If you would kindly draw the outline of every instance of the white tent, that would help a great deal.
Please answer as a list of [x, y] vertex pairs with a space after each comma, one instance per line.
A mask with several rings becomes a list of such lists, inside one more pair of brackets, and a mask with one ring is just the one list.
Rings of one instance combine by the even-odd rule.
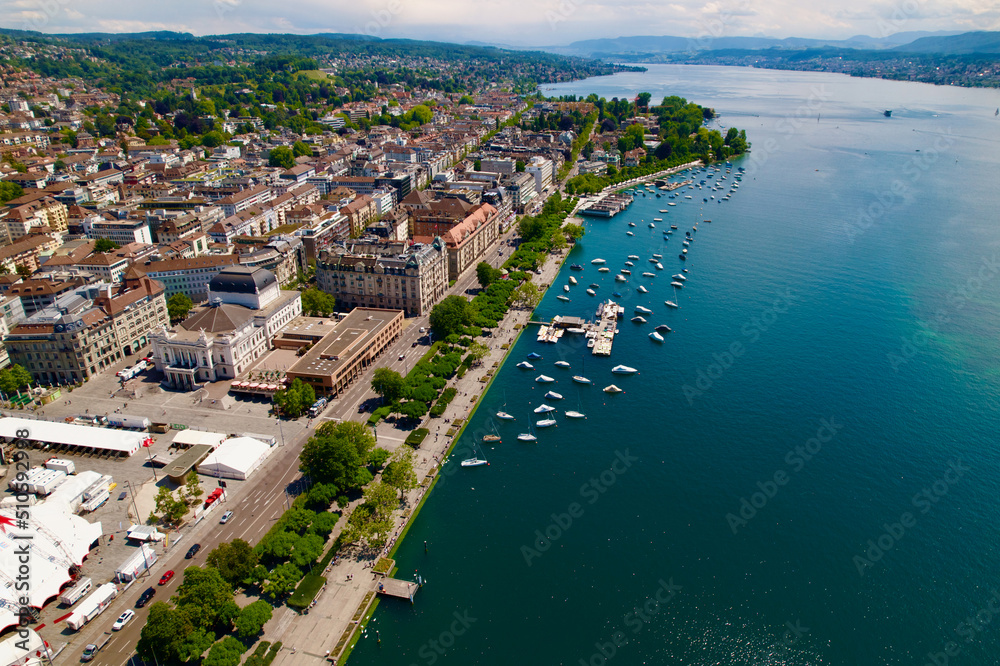
[[51, 662], [51, 653], [47, 645], [34, 630], [26, 627], [27, 637], [23, 638], [17, 633], [12, 634], [9, 638], [0, 643], [0, 666], [40, 666]]
[[91, 448], [130, 455], [136, 453], [148, 435], [143, 433], [123, 431], [91, 426], [78, 425], [12, 417], [0, 418], [0, 437], [14, 439], [18, 437], [17, 433], [27, 431], [27, 440], [53, 445], [64, 445], [82, 448]]
[[177, 433], [172, 441], [173, 445], [187, 447], [198, 445], [208, 445], [214, 448], [218, 446], [226, 438], [226, 434], [187, 429]]
[[198, 472], [210, 476], [242, 480], [246, 479], [260, 466], [273, 450], [272, 446], [259, 440], [247, 437], [240, 437], [226, 440], [198, 466]]
[[[19, 572], [24, 544], [30, 549], [29, 572], [31, 583], [28, 593], [29, 606], [41, 609], [48, 600], [55, 598], [60, 592], [61, 587], [70, 580], [69, 567], [81, 564], [89, 553], [90, 547], [102, 534], [101, 523], [91, 523], [73, 514], [65, 501], [48, 501], [30, 506], [26, 520], [19, 519], [13, 507], [0, 509], [0, 517], [4, 518], [5, 529], [0, 532], [0, 579], [4, 584], [0, 586], [0, 631], [17, 624], [18, 600], [25, 591], [16, 591], [15, 586], [7, 584], [15, 572]], [[30, 534], [30, 539], [22, 538]]]

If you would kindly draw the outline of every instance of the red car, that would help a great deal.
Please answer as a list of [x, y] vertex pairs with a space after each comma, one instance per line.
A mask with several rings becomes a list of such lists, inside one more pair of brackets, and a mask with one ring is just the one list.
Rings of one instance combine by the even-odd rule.
[[162, 586], [169, 582], [173, 577], [175, 572], [173, 570], [169, 570], [163, 574], [163, 575], [160, 579], [158, 584]]

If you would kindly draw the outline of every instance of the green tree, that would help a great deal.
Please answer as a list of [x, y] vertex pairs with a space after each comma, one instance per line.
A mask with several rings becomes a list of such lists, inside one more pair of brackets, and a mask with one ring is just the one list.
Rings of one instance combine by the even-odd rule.
[[502, 271], [493, 267], [487, 262], [483, 261], [478, 263], [476, 267], [476, 271], [477, 279], [481, 287], [485, 289], [493, 282], [502, 276]]
[[464, 298], [458, 295], [450, 295], [433, 307], [429, 319], [434, 334], [440, 339], [444, 338], [453, 333], [458, 334], [463, 332], [465, 327], [473, 323], [475, 316], [475, 311], [471, 304]]
[[300, 457], [300, 470], [311, 477], [314, 482], [331, 483], [344, 492], [358, 489], [370, 480], [371, 476], [366, 467], [369, 462], [369, 457], [375, 446], [375, 440], [370, 430], [362, 423], [346, 421], [337, 423], [331, 422], [322, 425], [303, 447]]
[[214, 148], [223, 145], [226, 141], [226, 135], [217, 130], [213, 130], [202, 135], [200, 144], [208, 148]]
[[408, 447], [400, 447], [382, 472], [382, 480], [386, 485], [399, 491], [401, 499], [405, 492], [417, 487], [417, 478], [414, 466], [414, 456], [412, 450]]
[[195, 627], [210, 630], [217, 628], [228, 629], [226, 621], [227, 609], [234, 599], [233, 587], [222, 577], [219, 571], [211, 567], [190, 566], [184, 570], [184, 577], [174, 599], [178, 608], [185, 611]]
[[481, 171], [482, 167], [482, 164], [481, 159], [477, 158], [474, 162], [473, 166], [475, 171]]
[[23, 195], [23, 188], [19, 185], [17, 183], [5, 181], [0, 181], [0, 203], [6, 203]]
[[474, 99], [468, 95], [464, 95], [459, 99], [458, 104], [463, 105], [471, 105], [475, 104]]
[[371, 385], [372, 390], [380, 396], [383, 404], [387, 401], [391, 403], [402, 397], [405, 387], [405, 383], [403, 378], [398, 372], [386, 367], [376, 368], [373, 374]]
[[186, 477], [185, 487], [187, 497], [191, 499], [196, 500], [202, 496], [204, 492], [201, 487], [197, 471], [192, 469]]
[[276, 392], [272, 398], [273, 403], [277, 406], [281, 414], [293, 418], [297, 418], [306, 412], [316, 400], [315, 391], [311, 385], [307, 384], [296, 378], [288, 388]]
[[22, 264], [15, 265], [16, 273], [23, 278], [29, 278], [33, 274], [33, 270]]
[[301, 141], [296, 141], [293, 145], [292, 149], [294, 157], [307, 156], [312, 156], [312, 148], [307, 144]]
[[479, 365], [481, 361], [489, 355], [490, 351], [489, 347], [479, 342], [474, 342], [467, 348], [474, 364]]
[[526, 166], [525, 162], [521, 160], [517, 160], [515, 164], [516, 172], [520, 173], [525, 171]]
[[310, 288], [302, 292], [301, 296], [303, 312], [309, 316], [327, 316], [333, 313], [336, 308], [336, 301], [335, 297], [316, 288]]
[[427, 413], [429, 408], [427, 403], [419, 400], [410, 400], [399, 405], [396, 411], [405, 417], [415, 420], [419, 420]]
[[180, 321], [186, 318], [188, 314], [194, 305], [192, 300], [185, 293], [177, 293], [170, 297], [167, 302], [169, 319], [173, 322]]
[[640, 108], [648, 109], [649, 103], [652, 96], [649, 92], [640, 92], [637, 97], [637, 107]]
[[232, 636], [227, 636], [213, 645], [206, 656], [201, 662], [202, 666], [239, 666], [243, 654], [247, 648], [241, 641]]
[[161, 601], [150, 606], [146, 624], [142, 628], [136, 651], [143, 660], [153, 663], [158, 659], [165, 662], [186, 661], [180, 654], [180, 646], [185, 637], [193, 632], [194, 627], [186, 614]]
[[241, 539], [235, 539], [231, 542], [222, 542], [207, 555], [207, 564], [217, 570], [224, 580], [234, 587], [247, 585], [251, 579], [253, 572], [259, 561], [259, 555], [247, 542]]
[[377, 470], [383, 467], [388, 460], [390, 459], [392, 454], [387, 450], [378, 446], [372, 452], [370, 456], [370, 464]]
[[[210, 648], [216, 639], [216, 635], [214, 632], [199, 628], [183, 636], [177, 645], [178, 660], [185, 662], [193, 662], [197, 663], [205, 652]], [[156, 653], [160, 651], [156, 646]]]
[[286, 146], [279, 146], [271, 149], [269, 156], [269, 166], [290, 169], [295, 165], [295, 157], [291, 149]]
[[583, 237], [585, 230], [582, 225], [571, 223], [567, 223], [562, 226], [561, 229], [566, 238], [575, 241]]
[[526, 280], [519, 285], [511, 294], [513, 302], [528, 310], [533, 310], [541, 300], [542, 294], [538, 288], [530, 281]]
[[271, 619], [273, 612], [272, 606], [264, 600], [258, 600], [241, 609], [240, 613], [235, 623], [235, 627], [237, 635], [240, 639], [247, 641], [258, 636], [266, 623]]
[[279, 599], [291, 593], [295, 588], [298, 582], [302, 577], [302, 573], [300, 569], [290, 562], [284, 562], [267, 573], [267, 579], [262, 588], [264, 595], [272, 599]]
[[0, 370], [0, 389], [8, 398], [17, 394], [18, 391], [27, 387], [32, 383], [32, 376], [23, 366], [16, 364], [8, 368]]
[[118, 243], [115, 242], [107, 238], [98, 238], [96, 243], [94, 243], [94, 252], [108, 252], [118, 249]]

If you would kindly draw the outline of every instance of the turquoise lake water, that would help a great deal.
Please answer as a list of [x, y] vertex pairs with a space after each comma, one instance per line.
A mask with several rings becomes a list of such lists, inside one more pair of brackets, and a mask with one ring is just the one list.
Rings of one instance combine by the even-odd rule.
[[[646, 71], [546, 87], [545, 94], [680, 95], [718, 111], [717, 126], [746, 128], [754, 149], [734, 163], [724, 191], [678, 189], [679, 199], [639, 197], [628, 211], [610, 220], [594, 219], [537, 311], [539, 320], [559, 314], [593, 317], [598, 302], [618, 289], [626, 310], [611, 358], [594, 358], [578, 339], [546, 346], [523, 334], [397, 554], [401, 578], [418, 570], [427, 581], [414, 603], [382, 602], [350, 664], [816, 664], [944, 664], [996, 664], [1000, 650], [1000, 464], [996, 443], [1000, 412], [1000, 117], [1000, 93], [821, 74], [730, 68], [655, 66]], [[517, 422], [496, 421], [504, 443], [484, 449], [491, 466], [458, 467], [499, 408], [516, 415]], [[537, 445], [517, 442], [543, 401], [557, 408], [558, 427], [538, 430]], [[665, 308], [671, 274], [688, 268], [677, 311]], [[727, 203], [701, 199], [727, 193], [739, 167], [746, 169], [738, 190]], [[612, 280], [631, 253], [640, 257], [627, 284]], [[683, 234], [698, 223], [687, 262], [678, 260]], [[658, 323], [673, 328], [661, 345], [646, 337]], [[579, 279], [566, 304], [556, 299], [571, 273]], [[543, 355], [532, 372], [514, 367], [532, 351]], [[630, 323], [636, 304], [653, 310], [646, 324]], [[636, 367], [637, 376], [611, 375], [617, 363]], [[599, 389], [613, 382], [626, 392], [609, 396]], [[563, 417], [568, 408], [588, 414], [581, 422]], [[601, 257], [612, 272], [600, 274], [590, 260]], [[572, 374], [588, 375], [594, 386], [575, 385]], [[563, 393], [563, 401], [542, 400], [547, 389]], [[533, 381], [542, 372], [558, 381], [544, 386]], [[679, 228], [666, 242], [661, 231], [672, 223]], [[662, 253], [662, 272], [647, 260]], [[597, 297], [583, 291], [594, 281]]]

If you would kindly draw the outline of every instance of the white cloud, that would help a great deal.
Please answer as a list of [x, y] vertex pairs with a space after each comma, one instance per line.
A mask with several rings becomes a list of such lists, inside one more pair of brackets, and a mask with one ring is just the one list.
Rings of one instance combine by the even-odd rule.
[[242, 31], [312, 33], [319, 32], [365, 32], [383, 37], [410, 37], [460, 42], [470, 41], [544, 45], [563, 44], [582, 39], [636, 35], [719, 36], [748, 36], [755, 35], [842, 38], [857, 34], [884, 35], [887, 24], [892, 31], [929, 30], [987, 30], [1000, 28], [1000, 5], [994, 0], [843, 0], [834, 4], [815, 0], [673, 0], [669, 4], [643, 0], [305, 0], [294, 3], [276, 3], [269, 0], [132, 0], [0, 0], [5, 25], [18, 28], [27, 23], [47, 32], [177, 30], [201, 34], [218, 34]]

